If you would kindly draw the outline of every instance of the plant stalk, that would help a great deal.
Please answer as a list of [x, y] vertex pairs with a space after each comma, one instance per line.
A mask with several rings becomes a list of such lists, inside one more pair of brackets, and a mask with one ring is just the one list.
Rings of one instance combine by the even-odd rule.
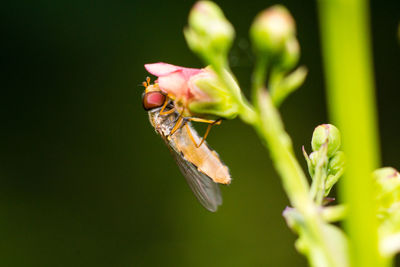
[[349, 236], [350, 244], [351, 266], [375, 267], [387, 266], [378, 249], [378, 226], [374, 199], [373, 182], [371, 173], [379, 164], [378, 134], [374, 95], [374, 84], [371, 60], [369, 28], [369, 4], [367, 0], [318, 0], [322, 43], [329, 109], [331, 118], [341, 131], [343, 138], [343, 149], [347, 157], [347, 166], [345, 175], [339, 185], [341, 201], [348, 205], [348, 215], [345, 221], [345, 227]]
[[[254, 125], [260, 137], [265, 143], [271, 154], [274, 165], [281, 177], [283, 186], [292, 205], [304, 218], [304, 229], [308, 232], [307, 237], [312, 239], [312, 243], [319, 244], [313, 248], [318, 248], [320, 254], [327, 266], [332, 267], [340, 267], [335, 261], [334, 257], [329, 249], [329, 241], [324, 237], [323, 222], [318, 212], [318, 208], [314, 203], [309, 193], [309, 186], [306, 177], [294, 155], [290, 138], [284, 130], [283, 125], [278, 112], [274, 106], [266, 90], [256, 90], [259, 94], [256, 101], [259, 101], [260, 113], [260, 122]], [[310, 253], [309, 256], [313, 256], [314, 253]]]

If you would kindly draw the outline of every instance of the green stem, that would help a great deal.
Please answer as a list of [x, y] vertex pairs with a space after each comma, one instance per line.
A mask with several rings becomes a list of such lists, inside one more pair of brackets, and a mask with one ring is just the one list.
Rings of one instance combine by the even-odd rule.
[[257, 99], [259, 94], [260, 94], [260, 90], [263, 88], [266, 81], [267, 63], [267, 59], [262, 56], [258, 56], [257, 59], [256, 64], [252, 78], [252, 94], [253, 104], [258, 112], [259, 112], [259, 108]]
[[[286, 73], [283, 72], [276, 68], [272, 68], [271, 71], [269, 80], [268, 84], [268, 88], [272, 99], [274, 99], [274, 95], [276, 95], [278, 90], [278, 87], [282, 80], [286, 74]], [[275, 102], [274, 103], [275, 105]]]
[[348, 207], [344, 205], [335, 205], [337, 206], [332, 206], [324, 207], [321, 213], [322, 218], [327, 222], [336, 222], [342, 220], [347, 216], [348, 212]]
[[333, 120], [343, 134], [343, 149], [347, 157], [347, 167], [345, 176], [340, 184], [340, 195], [343, 201], [348, 203], [349, 211], [345, 225], [350, 238], [352, 260], [352, 266], [370, 266], [377, 267], [386, 265], [378, 249], [378, 226], [376, 216], [376, 209], [374, 201], [373, 183], [371, 172], [379, 165], [378, 133], [374, 97], [373, 75], [371, 63], [369, 28], [369, 19], [368, 0], [319, 0], [319, 11], [324, 60], [327, 83], [327, 92], [330, 114]]
[[283, 184], [292, 205], [302, 213], [309, 213], [314, 207], [312, 200], [309, 196], [309, 187], [307, 179], [294, 155], [290, 138], [284, 130], [283, 125], [278, 112], [274, 107], [272, 102], [268, 94], [265, 90], [259, 90], [259, 96], [257, 97], [258, 105], [260, 108], [260, 120], [255, 126], [260, 136], [265, 142], [271, 153], [272, 158], [276, 168], [283, 180]]
[[[340, 267], [335, 261], [334, 257], [329, 248], [329, 242], [331, 241], [324, 237], [323, 222], [318, 212], [317, 206], [313, 202], [309, 194], [309, 188], [306, 177], [294, 155], [290, 138], [284, 130], [283, 125], [278, 112], [274, 106], [266, 90], [261, 89], [256, 91], [260, 93], [255, 100], [259, 102], [260, 112], [259, 116], [260, 121], [254, 125], [260, 137], [265, 143], [266, 147], [270, 150], [271, 156], [275, 167], [282, 178], [283, 186], [292, 205], [304, 218], [304, 230], [307, 231], [307, 238], [309, 238], [311, 243], [318, 244], [310, 249], [318, 249], [318, 252], [322, 254], [323, 260], [327, 266], [331, 266]], [[315, 265], [315, 258], [312, 257], [318, 253], [317, 252], [307, 254]]]
[[327, 175], [327, 162], [328, 160], [327, 155], [327, 151], [328, 143], [324, 143], [321, 147], [318, 152], [318, 160], [315, 167], [315, 173], [314, 175], [310, 193], [312, 199], [314, 199], [316, 204], [321, 206], [322, 205], [325, 192], [325, 183]]
[[321, 206], [323, 201], [324, 191], [325, 193], [325, 187], [326, 173], [324, 169], [316, 167], [315, 174], [310, 192], [312, 199], [314, 199], [316, 204]]

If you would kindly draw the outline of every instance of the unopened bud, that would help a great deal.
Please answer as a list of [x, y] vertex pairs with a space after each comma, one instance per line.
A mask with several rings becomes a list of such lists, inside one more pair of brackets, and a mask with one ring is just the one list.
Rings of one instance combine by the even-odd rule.
[[193, 7], [189, 15], [189, 25], [184, 31], [185, 38], [190, 48], [204, 56], [212, 56], [220, 54], [226, 55], [232, 43], [235, 34], [232, 26], [228, 20], [225, 17], [221, 9], [214, 3], [210, 1], [198, 1]]
[[328, 147], [327, 155], [328, 157], [332, 157], [336, 151], [340, 148], [341, 144], [341, 138], [339, 130], [334, 126], [330, 124], [322, 124], [315, 128], [315, 129], [313, 133], [312, 142], [311, 141], [313, 151], [318, 151], [323, 144], [327, 143]]
[[335, 175], [336, 174], [344, 168], [345, 164], [345, 156], [344, 152], [340, 151], [337, 151], [329, 161], [328, 166], [328, 173], [331, 174]]
[[[232, 119], [238, 115], [239, 109], [239, 105], [236, 101], [230, 90], [227, 89], [217, 76], [210, 68], [206, 68], [204, 72], [192, 77], [189, 82], [188, 87], [195, 89], [192, 91], [200, 91], [206, 94], [208, 98], [195, 98], [189, 105], [189, 110], [196, 114], [211, 114], [220, 117], [228, 119]], [[227, 77], [232, 80], [231, 84], [236, 84], [236, 83], [232, 76], [227, 72]], [[236, 89], [240, 91], [239, 86], [236, 86]]]
[[378, 210], [382, 213], [384, 217], [390, 216], [388, 217], [394, 216], [399, 213], [400, 193], [400, 176], [399, 172], [395, 169], [390, 167], [386, 167], [374, 171], [373, 174], [376, 180], [376, 197], [378, 206]]
[[293, 37], [288, 40], [285, 44], [285, 46], [282, 55], [280, 59], [278, 59], [277, 66], [284, 70], [289, 70], [296, 66], [299, 60], [300, 56], [300, 47], [297, 38]]
[[373, 174], [376, 179], [380, 181], [395, 179], [399, 180], [400, 182], [400, 176], [399, 172], [395, 169], [391, 167], [383, 167], [385, 168], [381, 168], [374, 171]]
[[286, 42], [295, 36], [295, 22], [288, 10], [284, 6], [276, 5], [269, 8], [257, 15], [250, 30], [250, 34], [254, 47], [256, 51], [269, 56], [282, 53], [285, 50]]

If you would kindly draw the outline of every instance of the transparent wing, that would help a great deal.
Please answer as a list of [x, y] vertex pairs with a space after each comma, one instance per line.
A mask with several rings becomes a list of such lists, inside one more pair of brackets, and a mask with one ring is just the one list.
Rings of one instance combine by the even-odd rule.
[[188, 161], [184, 159], [180, 152], [175, 151], [171, 146], [170, 151], [178, 166], [190, 187], [201, 204], [209, 211], [214, 212], [217, 210], [218, 206], [222, 204], [222, 199], [221, 195], [220, 190], [217, 183], [213, 182], [212, 179], [205, 174], [199, 171], [195, 165]]

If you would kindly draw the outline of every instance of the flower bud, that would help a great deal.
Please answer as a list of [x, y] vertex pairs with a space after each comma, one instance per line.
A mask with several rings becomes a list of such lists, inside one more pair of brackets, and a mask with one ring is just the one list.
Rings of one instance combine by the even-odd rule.
[[225, 17], [221, 9], [214, 3], [210, 1], [198, 1], [193, 7], [189, 15], [189, 26], [184, 31], [185, 38], [190, 48], [194, 51], [206, 56], [210, 57], [221, 54], [226, 55], [231, 47], [235, 33], [233, 28], [229, 21]]
[[260, 53], [268, 56], [280, 54], [284, 51], [287, 44], [286, 43], [295, 36], [295, 23], [289, 11], [283, 6], [279, 5], [275, 5], [258, 14], [250, 29], [250, 35], [255, 50]]
[[340, 151], [337, 151], [332, 157], [329, 161], [328, 166], [328, 173], [334, 175], [336, 174], [344, 168], [345, 164], [345, 156], [344, 152]]
[[[235, 99], [230, 90], [227, 89], [217, 76], [210, 68], [206, 68], [204, 72], [191, 78], [188, 85], [190, 89], [191, 88], [196, 89], [193, 91], [200, 91], [206, 94], [207, 98], [203, 99], [199, 98], [195, 98], [189, 105], [189, 109], [192, 113], [197, 114], [209, 114], [228, 119], [234, 119], [238, 114], [239, 110], [239, 106]], [[229, 77], [234, 82], [231, 84], [236, 84], [232, 76], [228, 73]], [[237, 90], [240, 90], [237, 85]]]
[[378, 186], [378, 190], [377, 194], [379, 199], [384, 200], [384, 204], [388, 206], [396, 202], [400, 201], [400, 176], [399, 172], [395, 169], [390, 167], [382, 168], [375, 170], [373, 174], [377, 182]]
[[328, 173], [325, 183], [325, 191], [324, 196], [328, 196], [332, 188], [337, 182], [340, 179], [344, 172], [345, 160], [345, 154], [341, 151], [337, 151], [328, 162], [327, 175]]
[[328, 148], [327, 155], [328, 157], [332, 157], [336, 151], [340, 148], [341, 144], [341, 138], [339, 130], [333, 125], [329, 124], [322, 124], [315, 128], [314, 133], [313, 131], [312, 143], [311, 141], [313, 151], [316, 151], [320, 149], [320, 148], [324, 143], [328, 143]]
[[377, 216], [380, 222], [379, 229], [381, 246], [380, 247], [382, 252], [388, 255], [393, 255], [400, 250], [398, 234], [400, 231], [400, 174], [396, 169], [389, 167], [385, 167], [374, 171], [373, 173], [376, 183], [375, 191], [377, 207]]
[[400, 214], [400, 175], [398, 171], [393, 168], [389, 167], [385, 167], [374, 171], [373, 175], [375, 179], [376, 183], [376, 197], [378, 208], [378, 214], [380, 219], [389, 221], [393, 219], [393, 216], [397, 216], [398, 222], [395, 224], [397, 228], [400, 226], [400, 218], [398, 214]]
[[285, 44], [282, 55], [278, 63], [278, 67], [286, 71], [291, 69], [295, 66], [296, 66], [299, 60], [300, 56], [300, 47], [297, 39], [293, 35]]
[[396, 179], [400, 181], [400, 175], [398, 171], [397, 173], [397, 170], [391, 167], [385, 167], [383, 168], [382, 168], [375, 170], [373, 174], [375, 178], [379, 181], [383, 181], [392, 179]]

